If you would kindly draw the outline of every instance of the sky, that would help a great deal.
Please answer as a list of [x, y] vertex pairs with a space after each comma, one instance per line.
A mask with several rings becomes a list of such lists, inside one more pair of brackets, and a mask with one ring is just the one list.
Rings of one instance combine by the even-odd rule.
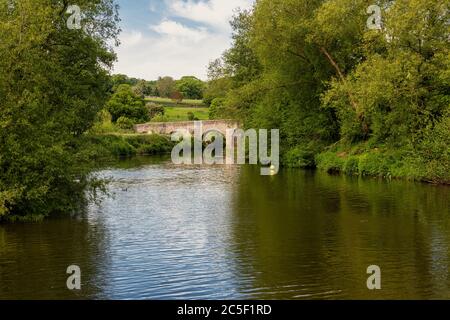
[[247, 9], [251, 7], [253, 0], [117, 0], [120, 6], [121, 27], [123, 31], [120, 36], [121, 44], [116, 50], [118, 61], [115, 65], [113, 72], [148, 80], [154, 80], [161, 76], [171, 76], [177, 79], [187, 75], [192, 75], [204, 80], [207, 78], [207, 67], [210, 61], [220, 57], [223, 52], [231, 46], [231, 29], [229, 22], [236, 8]]

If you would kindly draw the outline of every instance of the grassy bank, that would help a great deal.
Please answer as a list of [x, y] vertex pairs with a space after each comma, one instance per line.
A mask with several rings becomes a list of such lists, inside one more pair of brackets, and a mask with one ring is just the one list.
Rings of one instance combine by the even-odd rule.
[[378, 177], [388, 179], [399, 178], [413, 181], [417, 181], [438, 184], [450, 184], [450, 164], [448, 160], [444, 161], [426, 159], [414, 152], [403, 149], [372, 148], [368, 148], [363, 145], [359, 145], [351, 148], [343, 148], [335, 147], [319, 154], [315, 158], [315, 164], [318, 169], [326, 171], [330, 173], [339, 173], [348, 175], [359, 176]]
[[90, 135], [86, 137], [88, 143], [95, 158], [99, 160], [102, 159], [106, 159], [116, 157], [126, 157], [140, 155], [154, 155], [170, 153], [174, 145], [170, 138], [162, 135], [148, 135], [126, 134], [104, 134], [100, 135]]

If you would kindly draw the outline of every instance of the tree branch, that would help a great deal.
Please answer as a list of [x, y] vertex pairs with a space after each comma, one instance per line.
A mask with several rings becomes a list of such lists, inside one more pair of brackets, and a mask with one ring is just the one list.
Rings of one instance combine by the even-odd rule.
[[[345, 85], [346, 81], [345, 77], [339, 66], [333, 58], [324, 47], [321, 47], [320, 50], [327, 58], [330, 63], [334, 68], [339, 76], [340, 79]], [[352, 95], [350, 91], [347, 92], [350, 100], [350, 102], [353, 108], [357, 113], [360, 118], [361, 116], [358, 106]]]

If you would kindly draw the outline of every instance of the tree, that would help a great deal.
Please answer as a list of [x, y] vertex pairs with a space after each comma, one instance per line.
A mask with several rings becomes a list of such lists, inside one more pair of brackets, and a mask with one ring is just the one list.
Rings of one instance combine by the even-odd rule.
[[215, 98], [225, 98], [227, 94], [232, 88], [233, 82], [232, 84], [232, 79], [228, 77], [221, 77], [223, 78], [212, 79], [206, 84], [204, 92], [203, 101], [205, 104], [209, 106]]
[[121, 117], [125, 117], [137, 123], [140, 122], [145, 122], [149, 120], [149, 116], [147, 108], [145, 106], [145, 102], [143, 98], [135, 94], [132, 89], [129, 85], [124, 84], [119, 86], [115, 94], [111, 98], [106, 105], [107, 110], [109, 111], [112, 117], [112, 121], [115, 122]]
[[119, 86], [123, 84], [127, 84], [131, 86], [134, 86], [138, 84], [138, 79], [133, 78], [129, 78], [127, 75], [121, 74], [114, 74], [116, 75], [112, 75], [110, 80], [111, 86], [111, 92], [115, 92]]
[[174, 102], [179, 103], [183, 101], [184, 97], [182, 93], [178, 91], [173, 91], [170, 95], [170, 97]]
[[185, 99], [202, 99], [203, 97], [203, 93], [205, 86], [204, 82], [195, 77], [191, 76], [185, 76], [176, 82], [176, 87], [179, 92], [181, 92]]
[[1, 0], [0, 8], [0, 126], [0, 219], [20, 219], [47, 216], [52, 213], [68, 213], [77, 210], [84, 204], [86, 187], [93, 191], [99, 183], [89, 178], [90, 167], [83, 143], [83, 133], [93, 125], [96, 116], [108, 97], [108, 71], [116, 58], [109, 43], [116, 41], [119, 30], [118, 23], [117, 6], [111, 0], [77, 1], [83, 13], [82, 25], [86, 27], [80, 30], [67, 28], [67, 1], [41, 1], [27, 0], [16, 1], [14, 8], [7, 10], [7, 1]]
[[[284, 159], [295, 158], [295, 162], [312, 165], [317, 155], [331, 145], [333, 150], [368, 152], [382, 148], [388, 163], [393, 163], [389, 154], [395, 152], [397, 161], [390, 172], [397, 171], [401, 175], [410, 170], [413, 162], [420, 172], [442, 172], [436, 176], [447, 181], [443, 173], [449, 166], [448, 161], [441, 161], [447, 141], [441, 134], [448, 125], [449, 91], [449, 18], [448, 1], [442, 0], [425, 1], [417, 0], [376, 1], [380, 7], [390, 9], [382, 11], [382, 30], [372, 30], [367, 27], [367, 0], [258, 0], [251, 11], [238, 14], [233, 21], [233, 46], [210, 66], [210, 88], [219, 79], [229, 79], [230, 85], [219, 109], [225, 116], [243, 119], [246, 126], [280, 128], [283, 143], [282, 150]], [[207, 88], [205, 98], [220, 97], [223, 93], [210, 94]], [[424, 150], [434, 155], [425, 157]], [[431, 144], [431, 137], [438, 140]]]
[[132, 88], [133, 93], [138, 96], [144, 99], [148, 92], [147, 83], [145, 80], [139, 80], [137, 84], [134, 86]]
[[165, 110], [163, 106], [153, 103], [148, 103], [147, 102], [146, 107], [148, 110], [150, 119], [152, 119], [157, 116], [164, 116], [165, 114]]
[[225, 98], [216, 98], [214, 99], [213, 99], [209, 108], [209, 119], [213, 120], [218, 119], [219, 119], [223, 112], [222, 108], [225, 103]]
[[176, 88], [176, 84], [173, 78], [167, 76], [162, 78], [161, 77], [159, 78], [156, 85], [159, 96], [162, 97], [168, 98], [174, 92]]

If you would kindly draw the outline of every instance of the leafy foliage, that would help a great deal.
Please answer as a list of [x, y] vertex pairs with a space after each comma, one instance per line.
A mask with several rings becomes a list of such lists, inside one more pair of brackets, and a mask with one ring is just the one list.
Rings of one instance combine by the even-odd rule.
[[191, 99], [202, 99], [203, 97], [204, 85], [203, 81], [200, 80], [195, 77], [191, 76], [186, 76], [181, 78], [181, 79], [177, 81], [176, 86], [177, 90], [182, 94], [184, 98]]
[[146, 107], [148, 110], [150, 119], [152, 119], [156, 116], [159, 115], [164, 116], [165, 114], [165, 109], [163, 106], [153, 103], [148, 103], [147, 102]]
[[112, 117], [112, 121], [115, 122], [121, 117], [125, 117], [137, 123], [140, 122], [145, 122], [149, 120], [149, 116], [147, 108], [145, 106], [145, 102], [143, 98], [136, 95], [132, 90], [131, 86], [125, 84], [119, 86], [116, 92], [112, 96], [106, 105], [107, 110], [108, 110]]
[[0, 7], [0, 169], [0, 219], [30, 216], [46, 216], [52, 213], [70, 212], [78, 210], [83, 201], [86, 189], [94, 191], [100, 184], [90, 178], [89, 154], [83, 146], [83, 133], [92, 126], [98, 112], [103, 106], [108, 96], [108, 71], [116, 57], [108, 44], [117, 39], [118, 27], [117, 7], [112, 0], [76, 1], [84, 13], [83, 30], [72, 30], [66, 27], [67, 2], [55, 0], [29, 0], [15, 1], [15, 7], [8, 10], [8, 1], [0, 0]]
[[[256, 2], [252, 10], [238, 13], [232, 22], [234, 46], [209, 66], [210, 83], [205, 95], [211, 105], [212, 118], [220, 109], [220, 117], [242, 118], [248, 127], [280, 128], [283, 159], [287, 165], [306, 167], [317, 165], [326, 170], [360, 174], [403, 176], [436, 182], [449, 182], [448, 131], [443, 135], [447, 127], [450, 101], [449, 4], [444, 0], [416, 0], [378, 1], [383, 13], [382, 30], [370, 30], [366, 27], [368, 2], [364, 0], [261, 0]], [[355, 147], [361, 149], [359, 154], [349, 155]], [[228, 85], [217, 86], [220, 82]]]

